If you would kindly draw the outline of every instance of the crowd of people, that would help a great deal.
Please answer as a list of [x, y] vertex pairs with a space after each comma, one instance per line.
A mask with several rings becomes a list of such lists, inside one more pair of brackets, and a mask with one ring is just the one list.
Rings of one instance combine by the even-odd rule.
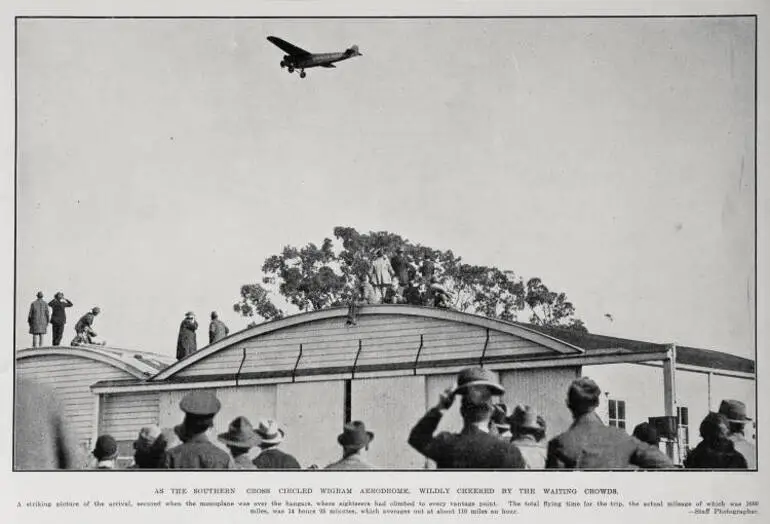
[[384, 249], [375, 250], [375, 257], [369, 265], [369, 271], [360, 278], [349, 306], [348, 325], [355, 325], [357, 321], [357, 311], [359, 306], [373, 304], [403, 304], [450, 309], [453, 296], [443, 283], [440, 265], [435, 262], [429, 254], [425, 254], [420, 264], [412, 264], [404, 254], [404, 248], [398, 247], [392, 257], [388, 258]]
[[[44, 346], [44, 338], [47, 333], [49, 323], [52, 327], [52, 345], [57, 347], [61, 344], [65, 325], [67, 321], [66, 309], [74, 306], [72, 301], [64, 297], [60, 290], [49, 303], [45, 301], [43, 292], [38, 292], [30, 307], [28, 318], [29, 332], [32, 336], [32, 348]], [[94, 307], [79, 318], [74, 328], [76, 334], [69, 346], [97, 345], [106, 346], [106, 341], [99, 338], [94, 328], [94, 321], [101, 311], [100, 307]], [[197, 351], [197, 342], [196, 331], [199, 327], [194, 312], [187, 312], [180, 326], [177, 341], [177, 359], [183, 358]], [[213, 310], [209, 327], [209, 344], [219, 341], [229, 335], [230, 330], [219, 318], [217, 312]]]
[[[50, 302], [46, 302], [42, 292], [37, 292], [36, 299], [30, 306], [28, 317], [29, 332], [32, 336], [32, 348], [42, 347], [44, 343], [44, 338], [47, 333], [48, 325], [52, 325], [52, 346], [60, 346], [64, 331], [64, 327], [67, 321], [66, 310], [74, 305], [69, 299], [65, 298], [63, 293], [59, 290]], [[100, 312], [100, 307], [94, 307], [82, 316], [75, 325], [75, 336], [71, 342], [70, 346], [77, 346], [86, 344], [97, 345], [105, 345], [105, 341], [99, 339], [93, 328], [95, 318]]]
[[[500, 399], [506, 392], [494, 375], [484, 368], [468, 368], [459, 373], [456, 385], [440, 394], [437, 404], [426, 412], [410, 431], [407, 443], [441, 469], [585, 469], [674, 468], [672, 460], [659, 449], [660, 440], [654, 427], [641, 423], [630, 436], [623, 429], [605, 425], [596, 413], [601, 391], [595, 381], [585, 377], [574, 380], [568, 388], [566, 402], [574, 423], [564, 432], [546, 441], [546, 421], [532, 406], [518, 405], [510, 412]], [[223, 448], [209, 441], [208, 434], [222, 405], [212, 392], [198, 390], [185, 395], [179, 406], [184, 415], [181, 423], [172, 429], [149, 426], [141, 429], [135, 442], [132, 469], [301, 469], [299, 461], [281, 448], [286, 433], [275, 420], [263, 419], [254, 427], [247, 417], [241, 415], [232, 420], [227, 431], [216, 436]], [[729, 399], [722, 402], [718, 412], [707, 414], [700, 427], [702, 440], [684, 461], [684, 468], [743, 469], [756, 467], [756, 448], [744, 437], [744, 427], [749, 422], [743, 402]], [[72, 468], [74, 452], [66, 449], [72, 440], [66, 438], [65, 423], [56, 408], [47, 408], [46, 400], [27, 402], [37, 407], [28, 412], [22, 407], [16, 411], [23, 419], [31, 417], [38, 426], [27, 436], [46, 435], [47, 440], [38, 454], [16, 456], [16, 467], [24, 469], [47, 456], [48, 464], [64, 457], [70, 461], [53, 467]], [[327, 465], [324, 469], [378, 469], [367, 457], [375, 437], [362, 420], [345, 423], [337, 439], [341, 451], [339, 460]], [[118, 469], [118, 443], [111, 435], [100, 435], [92, 452], [91, 469]], [[441, 419], [458, 398], [463, 425], [459, 432], [436, 432]], [[17, 420], [17, 429], [24, 438], [26, 423]], [[20, 388], [22, 403], [33, 388]], [[307, 469], [318, 469], [320, 465], [312, 464]]]

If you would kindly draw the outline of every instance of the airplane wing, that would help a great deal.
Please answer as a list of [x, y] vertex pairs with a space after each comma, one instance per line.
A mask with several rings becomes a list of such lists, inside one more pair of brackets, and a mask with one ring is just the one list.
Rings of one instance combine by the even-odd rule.
[[266, 39], [281, 49], [288, 54], [292, 56], [298, 57], [307, 56], [311, 54], [311, 53], [291, 44], [288, 42], [278, 37], [270, 36]]
[[330, 68], [335, 68], [336, 66], [334, 64], [330, 63], [326, 64], [325, 64], [321, 67]]

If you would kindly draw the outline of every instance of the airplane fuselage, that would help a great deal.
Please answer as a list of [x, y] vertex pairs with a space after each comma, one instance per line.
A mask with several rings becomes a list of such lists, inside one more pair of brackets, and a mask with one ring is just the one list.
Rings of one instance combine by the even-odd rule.
[[337, 62], [356, 56], [346, 52], [338, 52], [336, 53], [324, 53], [314, 54], [304, 57], [294, 57], [287, 54], [284, 58], [285, 63], [298, 69], [302, 69], [325, 66]]

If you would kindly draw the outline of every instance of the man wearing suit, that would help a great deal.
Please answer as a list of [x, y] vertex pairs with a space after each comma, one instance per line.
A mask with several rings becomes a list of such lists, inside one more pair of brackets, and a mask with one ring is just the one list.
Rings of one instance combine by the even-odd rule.
[[53, 300], [48, 303], [51, 308], [51, 320], [53, 335], [53, 346], [59, 346], [63, 335], [64, 327], [66, 323], [66, 313], [65, 308], [72, 307], [73, 303], [69, 300], [65, 298], [63, 292], [57, 292], [55, 295]]
[[[477, 469], [517, 469], [524, 468], [525, 464], [520, 451], [509, 443], [490, 433], [490, 423], [494, 408], [493, 397], [504, 394], [504, 388], [496, 382], [494, 375], [482, 368], [468, 368], [459, 374], [456, 388], [446, 390], [440, 397], [438, 404], [427, 412], [411, 431], [408, 442], [414, 449], [435, 462], [439, 469], [454, 468]], [[460, 411], [465, 425], [459, 434], [443, 432], [435, 436], [433, 435], [444, 413], [452, 404], [456, 395], [462, 395]]]
[[255, 432], [260, 439], [259, 446], [262, 450], [253, 462], [257, 469], [301, 469], [297, 460], [291, 455], [277, 448], [284, 439], [285, 434], [276, 421], [272, 420], [261, 420]]
[[626, 434], [622, 429], [605, 426], [595, 412], [602, 391], [591, 378], [584, 377], [573, 381], [568, 390], [567, 405], [575, 420], [569, 429], [549, 442], [546, 468], [584, 469], [627, 469], [633, 466], [644, 468], [665, 468], [672, 467], [672, 463], [660, 450]]
[[365, 455], [369, 448], [370, 443], [374, 440], [374, 433], [366, 429], [364, 422], [360, 421], [354, 421], [344, 425], [343, 431], [338, 437], [338, 443], [343, 447], [343, 455], [342, 459], [327, 466], [323, 469], [332, 470], [360, 470], [375, 469], [377, 468], [368, 462]]
[[35, 301], [31, 304], [28, 316], [29, 331], [33, 338], [33, 347], [39, 347], [43, 345], [43, 337], [47, 332], [47, 326], [50, 321], [50, 315], [48, 306], [43, 297], [43, 292], [38, 292]]

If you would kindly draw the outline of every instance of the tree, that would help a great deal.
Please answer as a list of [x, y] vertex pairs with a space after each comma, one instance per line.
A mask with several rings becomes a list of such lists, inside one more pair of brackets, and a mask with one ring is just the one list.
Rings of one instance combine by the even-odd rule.
[[[362, 233], [351, 227], [335, 227], [333, 236], [342, 244], [336, 248], [331, 238], [325, 238], [320, 247], [312, 243], [300, 248], [286, 245], [279, 254], [268, 257], [262, 266], [263, 282], [301, 311], [309, 311], [344, 305], [353, 297], [359, 281], [370, 271], [375, 252], [380, 248], [391, 255], [401, 246], [413, 274], [418, 274], [420, 265], [427, 255], [434, 263], [442, 284], [453, 296], [452, 306], [457, 310], [515, 322], [521, 312], [529, 309], [531, 322], [544, 326], [560, 326], [585, 331], [584, 323], [574, 317], [574, 307], [565, 294], [550, 291], [539, 278], [532, 278], [526, 283], [512, 271], [486, 266], [466, 264], [450, 250], [440, 250], [411, 242], [396, 234], [385, 231]], [[236, 310], [249, 317], [256, 315], [266, 319], [278, 318], [284, 314], [271, 303], [268, 290], [259, 284], [250, 284], [241, 288], [241, 302], [235, 305]]]
[[235, 311], [245, 317], [252, 318], [256, 316], [269, 320], [281, 318], [284, 316], [284, 312], [273, 304], [269, 297], [269, 291], [259, 284], [250, 284], [241, 286], [241, 301], [237, 303], [233, 306]]

